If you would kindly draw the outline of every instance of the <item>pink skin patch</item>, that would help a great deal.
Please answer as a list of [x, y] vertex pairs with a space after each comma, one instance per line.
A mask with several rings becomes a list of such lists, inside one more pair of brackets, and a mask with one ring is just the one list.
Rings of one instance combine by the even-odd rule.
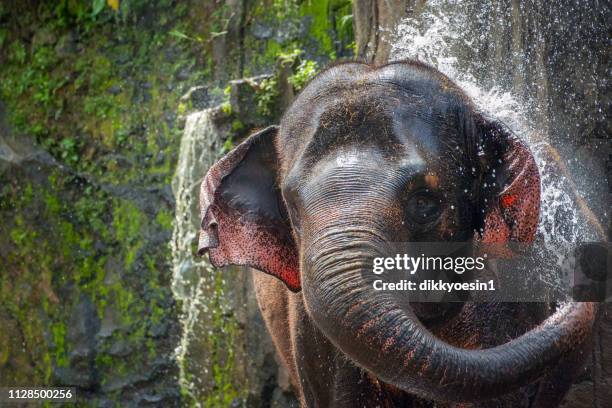
[[504, 208], [508, 208], [512, 206], [516, 201], [519, 198], [515, 195], [505, 195], [501, 197], [501, 203]]
[[511, 148], [506, 155], [504, 161], [508, 163], [509, 183], [500, 195], [499, 201], [500, 205], [491, 209], [485, 219], [485, 223], [481, 237], [481, 242], [488, 243], [520, 242], [527, 243], [533, 242], [536, 232], [539, 219], [540, 197], [540, 179], [538, 169], [534, 159], [530, 152], [524, 144], [518, 140], [513, 139], [509, 141]]
[[236, 214], [231, 214], [231, 210], [223, 210], [218, 207], [214, 207], [209, 210], [217, 221], [216, 226], [210, 225], [207, 232], [202, 231], [200, 238], [200, 247], [205, 246], [206, 234], [216, 233], [216, 239], [220, 244], [215, 247], [209, 247], [210, 261], [217, 267], [233, 264], [250, 266], [277, 277], [283, 281], [291, 291], [299, 291], [301, 288], [299, 276], [297, 252], [292, 242], [288, 242], [279, 237], [279, 233], [272, 228], [263, 227], [260, 223], [246, 221]]

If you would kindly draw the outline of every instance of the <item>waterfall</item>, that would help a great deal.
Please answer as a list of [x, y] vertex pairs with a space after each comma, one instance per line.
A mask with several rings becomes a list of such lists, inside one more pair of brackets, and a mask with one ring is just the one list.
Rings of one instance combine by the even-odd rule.
[[176, 202], [176, 208], [172, 241], [171, 246], [173, 258], [173, 289], [176, 296], [181, 299], [185, 299], [191, 295], [199, 280], [198, 273], [198, 268], [209, 268], [208, 262], [202, 258], [198, 260], [193, 257], [193, 243], [197, 238], [199, 230], [199, 189], [203, 176], [216, 159], [215, 150], [215, 142], [219, 139], [217, 131], [212, 120], [210, 110], [204, 110], [190, 114], [186, 119], [184, 133], [181, 141], [177, 168], [172, 183], [172, 188]]
[[[416, 59], [435, 67], [457, 83], [471, 98], [481, 112], [502, 122], [514, 133], [528, 144], [533, 153], [541, 173], [542, 199], [537, 241], [541, 243], [542, 258], [550, 262], [552, 267], [545, 279], [554, 284], [567, 285], [558, 281], [558, 267], [564, 265], [569, 268], [573, 267], [570, 248], [576, 243], [601, 240], [598, 230], [588, 223], [583, 212], [579, 211], [579, 199], [574, 193], [578, 189], [552, 160], [549, 151], [548, 122], [541, 101], [529, 96], [523, 80], [530, 75], [504, 75], [508, 70], [500, 64], [500, 60], [512, 62], [514, 72], [524, 73], [529, 64], [538, 64], [542, 61], [533, 61], [515, 50], [510, 56], [499, 57], [504, 51], [495, 49], [497, 40], [510, 30], [507, 16], [494, 4], [484, 5], [480, 2], [451, 0], [433, 0], [427, 2], [420, 11], [402, 20], [391, 34], [391, 60]], [[579, 192], [585, 196], [587, 203], [593, 195], [605, 193], [605, 182], [595, 181], [593, 175], [577, 174], [581, 182]], [[532, 73], [530, 86], [542, 94], [542, 87], [537, 76]]]
[[[175, 353], [179, 364], [181, 388], [188, 391], [192, 399], [196, 399], [197, 388], [190, 372], [194, 369], [188, 358], [192, 338], [202, 314], [207, 312], [208, 307], [203, 296], [205, 288], [208, 284], [205, 279], [210, 273], [210, 265], [202, 258], [194, 258], [193, 254], [194, 250], [193, 245], [197, 240], [199, 217], [198, 200], [199, 186], [203, 176], [215, 159], [214, 148], [218, 135], [212, 119], [210, 109], [189, 114], [186, 119], [184, 133], [181, 141], [177, 168], [172, 183], [172, 189], [175, 197], [176, 205], [173, 234], [171, 243], [173, 276], [172, 287], [175, 298], [181, 302], [181, 317], [182, 335]], [[200, 374], [206, 374], [208, 367], [206, 360], [198, 361]]]
[[[175, 351], [176, 358], [180, 369], [180, 384], [182, 389], [196, 406], [210, 398], [216, 385], [214, 380], [219, 381], [219, 375], [210, 371], [219, 369], [219, 339], [227, 336], [227, 325], [233, 323], [222, 317], [227, 314], [227, 303], [219, 299], [223, 297], [223, 290], [226, 284], [222, 273], [215, 273], [206, 258], [199, 258], [194, 256], [200, 222], [199, 207], [199, 189], [201, 181], [208, 169], [219, 156], [220, 131], [213, 120], [213, 108], [188, 114], [181, 143], [177, 167], [172, 184], [176, 205], [173, 234], [171, 244], [173, 277], [172, 290], [181, 308], [180, 321], [182, 328], [181, 339]], [[226, 355], [222, 356], [225, 365], [231, 364], [231, 343]]]

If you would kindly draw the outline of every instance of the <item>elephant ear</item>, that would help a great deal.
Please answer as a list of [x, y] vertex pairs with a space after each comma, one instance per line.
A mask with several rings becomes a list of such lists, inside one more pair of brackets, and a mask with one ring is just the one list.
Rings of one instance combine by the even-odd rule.
[[292, 292], [300, 290], [300, 284], [297, 253], [286, 211], [277, 183], [278, 160], [274, 143], [278, 130], [277, 126], [271, 126], [252, 135], [211, 167], [201, 185], [200, 204], [202, 220], [198, 250], [199, 255], [209, 252], [211, 263], [218, 267], [232, 264], [250, 266], [280, 278]]
[[480, 181], [481, 201], [479, 207], [484, 214], [480, 228], [480, 241], [486, 244], [495, 244], [513, 242], [529, 243], [534, 240], [539, 220], [540, 202], [540, 176], [535, 160], [525, 143], [513, 135], [500, 124], [496, 122], [490, 122], [483, 119], [479, 125], [481, 133], [481, 139], [485, 150], [484, 159], [484, 174]]

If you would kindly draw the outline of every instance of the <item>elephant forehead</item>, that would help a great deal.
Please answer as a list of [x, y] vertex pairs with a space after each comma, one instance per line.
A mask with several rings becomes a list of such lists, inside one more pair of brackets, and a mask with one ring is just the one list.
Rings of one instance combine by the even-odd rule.
[[351, 147], [343, 147], [331, 152], [327, 158], [323, 156], [319, 162], [319, 168], [324, 169], [339, 169], [346, 168], [351, 169], [370, 170], [377, 174], [385, 167], [391, 167], [396, 169], [401, 172], [410, 173], [424, 172], [428, 170], [428, 166], [425, 155], [411, 143], [403, 146], [397, 146], [397, 149], [401, 151], [396, 160], [391, 161], [383, 154], [379, 151], [374, 150], [357, 146]]
[[387, 112], [378, 112], [386, 120], [378, 126], [370, 126], [362, 129], [342, 126], [342, 123], [317, 129], [298, 158], [291, 160], [283, 178], [287, 185], [298, 185], [308, 178], [320, 181], [328, 177], [337, 178], [356, 178], [363, 179], [370, 175], [372, 180], [384, 178], [396, 178], [400, 180], [406, 180], [419, 175], [429, 175], [425, 184], [435, 187], [439, 185], [439, 177], [444, 174], [449, 175], [448, 170], [455, 161], [449, 159], [443, 150], [453, 143], [440, 143], [435, 136], [435, 132], [426, 121], [415, 120], [411, 123], [395, 123], [404, 116]]
[[426, 184], [434, 186], [439, 178], [419, 152], [414, 150], [402, 160], [389, 161], [380, 151], [371, 148], [349, 147], [343, 147], [321, 157], [310, 166], [300, 166], [294, 170], [292, 180], [299, 180], [300, 191], [325, 195], [330, 194], [336, 197], [343, 194], [341, 190], [360, 194], [367, 193], [377, 194], [382, 193], [393, 194], [404, 186], [409, 181], [418, 178], [424, 180]]
[[[451, 128], [447, 126], [441, 126], [429, 113], [425, 112], [417, 105], [403, 101], [399, 97], [389, 96], [383, 99], [370, 96], [361, 100], [336, 99], [333, 103], [322, 105], [303, 121], [309, 124], [302, 129], [308, 132], [303, 141], [302, 156], [308, 159], [320, 157], [334, 150], [361, 146], [374, 147], [388, 158], [402, 158], [408, 153], [415, 152], [415, 147], [428, 150], [435, 155], [439, 155], [440, 145], [439, 139], [441, 135], [439, 131], [440, 127]], [[437, 116], [439, 122], [445, 121]]]
[[[325, 92], [321, 86], [318, 92], [306, 92], [305, 96], [301, 95], [282, 120], [278, 148], [284, 176], [297, 166], [311, 168], [317, 163], [347, 148], [353, 148], [377, 151], [388, 161], [399, 163], [400, 167], [426, 163], [431, 167], [443, 159], [449, 168], [455, 161], [446, 160], [449, 156], [460, 157], [464, 149], [465, 138], [459, 136], [462, 127], [458, 119], [462, 101], [454, 97], [452, 93], [439, 91], [440, 87], [408, 85], [393, 82], [387, 78], [369, 77], [336, 83]], [[345, 157], [339, 160], [346, 165], [354, 162], [355, 158]]]

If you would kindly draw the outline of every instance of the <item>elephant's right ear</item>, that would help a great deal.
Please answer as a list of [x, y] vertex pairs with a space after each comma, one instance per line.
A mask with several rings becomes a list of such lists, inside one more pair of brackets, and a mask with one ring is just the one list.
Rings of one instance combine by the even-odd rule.
[[199, 256], [208, 251], [213, 265], [218, 267], [232, 264], [250, 266], [280, 278], [293, 291], [300, 291], [300, 282], [297, 252], [284, 204], [277, 183], [278, 159], [275, 148], [275, 140], [279, 127], [271, 126], [252, 135], [212, 166], [209, 170], [201, 186], [200, 205], [202, 220], [198, 250]]
[[488, 244], [514, 242], [530, 243], [534, 240], [539, 220], [540, 198], [540, 178], [538, 169], [534, 158], [527, 145], [498, 122], [482, 120], [479, 124], [482, 133], [481, 138], [483, 146], [485, 174], [482, 179], [480, 208], [484, 216], [481, 222], [481, 241]]

